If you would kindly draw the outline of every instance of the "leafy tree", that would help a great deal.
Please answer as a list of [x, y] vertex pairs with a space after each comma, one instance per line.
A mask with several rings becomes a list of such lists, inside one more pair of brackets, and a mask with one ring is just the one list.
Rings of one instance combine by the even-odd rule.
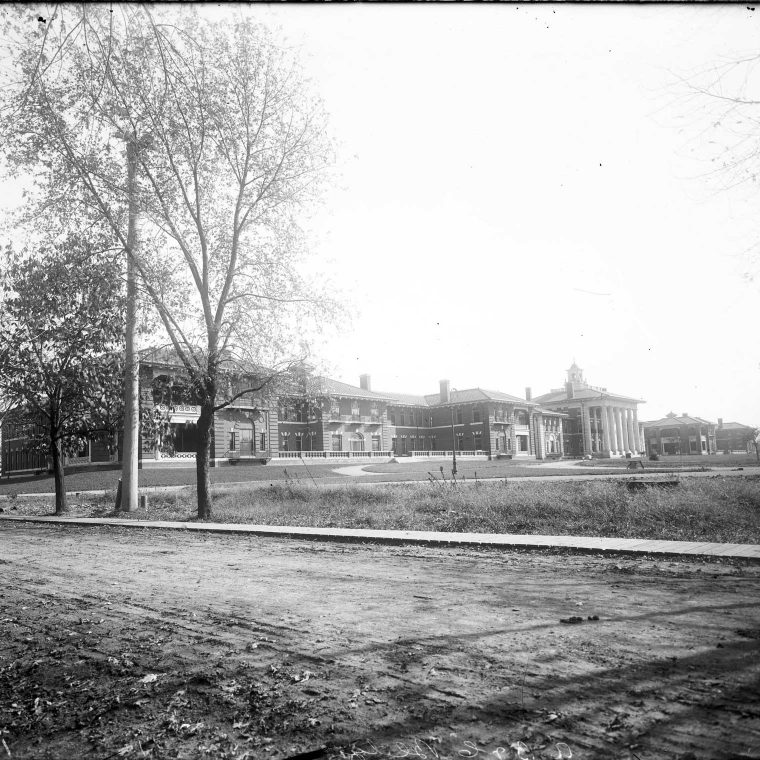
[[121, 413], [120, 403], [124, 325], [123, 319], [124, 297], [119, 267], [93, 242], [69, 236], [34, 254], [7, 254], [9, 261], [3, 275], [3, 299], [0, 311], [0, 333], [3, 337], [0, 353], [0, 392], [15, 401], [17, 412], [40, 424], [38, 437], [33, 443], [52, 459], [57, 515], [67, 510], [64, 476], [63, 457], [79, 450], [87, 439], [103, 438], [112, 445]]
[[[305, 337], [322, 327], [335, 308], [302, 273], [303, 236], [297, 221], [306, 203], [314, 199], [332, 156], [323, 111], [289, 52], [278, 49], [264, 28], [240, 18], [221, 24], [202, 23], [192, 11], [172, 9], [170, 24], [143, 6], [122, 6], [117, 13], [99, 6], [58, 6], [50, 20], [31, 33], [20, 23], [14, 30], [20, 39], [14, 70], [21, 85], [4, 89], [2, 133], [5, 157], [17, 167], [38, 172], [41, 203], [53, 204], [70, 192], [103, 221], [125, 250], [145, 300], [151, 304], [166, 339], [185, 368], [200, 406], [197, 460], [198, 516], [211, 516], [209, 464], [214, 414], [245, 393], [262, 389], [306, 357]], [[225, 392], [224, 374], [247, 379], [234, 395]]]

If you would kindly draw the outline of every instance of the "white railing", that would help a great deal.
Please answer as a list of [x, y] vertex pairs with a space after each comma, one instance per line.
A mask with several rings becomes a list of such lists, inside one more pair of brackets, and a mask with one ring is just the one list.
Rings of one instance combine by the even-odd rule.
[[319, 459], [325, 460], [336, 459], [363, 459], [390, 458], [393, 452], [383, 451], [304, 451], [300, 452], [294, 451], [280, 451], [277, 455], [277, 459], [308, 459], [312, 460]]
[[367, 415], [337, 414], [330, 413], [325, 418], [325, 422], [349, 422], [365, 424], [380, 424], [382, 420], [381, 416]]
[[[414, 451], [410, 453], [413, 458], [452, 458], [453, 454], [451, 450], [446, 451], [434, 450], [428, 451]], [[474, 457], [487, 456], [487, 452], [483, 450], [456, 450], [456, 457], [470, 458]]]

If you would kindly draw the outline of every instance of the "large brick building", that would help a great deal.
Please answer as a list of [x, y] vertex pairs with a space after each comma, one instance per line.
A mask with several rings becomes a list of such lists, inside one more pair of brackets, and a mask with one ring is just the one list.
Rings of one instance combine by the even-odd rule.
[[569, 456], [589, 456], [605, 458], [641, 454], [644, 450], [641, 424], [638, 419], [638, 406], [643, 400], [612, 392], [606, 388], [590, 385], [585, 381], [582, 369], [574, 362], [567, 372], [567, 378], [563, 388], [555, 389], [535, 399], [541, 406], [568, 415], [564, 427], [564, 449]]
[[[463, 457], [555, 458], [565, 454], [563, 433], [564, 413], [503, 392], [477, 388], [453, 390], [447, 380], [441, 381], [438, 393], [417, 396], [403, 393], [372, 391], [370, 375], [362, 375], [358, 387], [328, 378], [310, 378], [301, 390], [279, 395], [245, 394], [215, 414], [212, 457], [215, 466], [248, 460], [309, 459], [389, 459], [394, 456], [436, 457], [449, 455], [454, 448]], [[152, 352], [143, 356], [140, 367], [140, 388], [142, 413], [160, 409], [170, 429], [159, 434], [142, 433], [140, 457], [142, 467], [194, 464], [200, 408], [192, 403], [186, 370], [168, 353]], [[30, 450], [28, 431], [17, 426], [10, 417], [4, 426], [3, 473], [45, 469], [44, 459]], [[67, 465], [108, 463], [117, 460], [102, 442], [92, 441], [74, 458], [67, 459]]]
[[672, 412], [663, 418], [643, 423], [646, 442], [646, 450], [647, 454], [668, 455], [687, 455], [691, 454], [704, 455], [716, 453], [716, 424], [703, 419], [691, 416], [685, 413], [679, 416]]
[[[401, 393], [372, 391], [370, 375], [362, 375], [358, 386], [323, 377], [311, 378], [304, 392], [268, 397], [248, 393], [215, 415], [213, 455], [216, 464], [253, 459], [285, 459], [299, 457], [310, 459], [366, 459], [399, 456], [441, 456], [455, 448], [462, 456], [542, 458], [563, 455], [562, 413], [545, 409], [535, 402], [497, 391], [479, 389], [455, 390], [446, 379], [440, 383], [439, 393], [419, 396]], [[194, 458], [195, 444], [194, 426], [200, 408], [184, 403], [184, 369], [177, 364], [154, 358], [141, 364], [141, 400], [143, 407], [161, 404], [169, 411], [172, 428], [171, 451], [163, 450], [143, 438], [142, 465]]]
[[715, 444], [718, 452], [731, 453], [757, 453], [754, 442], [757, 435], [757, 429], [753, 427], [734, 422], [728, 422], [724, 423], [722, 418], [718, 418], [718, 423], [715, 430]]

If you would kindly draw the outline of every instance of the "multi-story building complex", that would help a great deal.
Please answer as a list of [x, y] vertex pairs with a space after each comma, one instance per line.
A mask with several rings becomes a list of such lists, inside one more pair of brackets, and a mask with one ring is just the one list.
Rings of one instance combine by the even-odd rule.
[[[464, 390], [452, 389], [448, 380], [441, 381], [438, 393], [420, 396], [371, 390], [370, 375], [362, 375], [358, 387], [327, 378], [311, 378], [297, 391], [272, 395], [246, 393], [215, 414], [212, 457], [215, 466], [249, 460], [308, 459], [389, 459], [394, 456], [445, 457], [455, 449], [461, 456], [527, 458], [561, 457], [565, 452], [564, 433], [566, 414], [530, 400], [498, 391], [475, 388]], [[143, 427], [140, 459], [143, 467], [194, 463], [197, 440], [197, 423], [201, 408], [193, 404], [186, 371], [169, 353], [153, 352], [144, 356], [139, 367], [142, 416], [162, 418], [169, 429]], [[29, 438], [6, 424], [3, 458], [3, 473], [42, 469], [46, 464], [28, 450]], [[102, 443], [93, 440], [70, 464], [92, 464], [114, 461]], [[161, 415], [151, 415], [151, 410], [162, 411]]]

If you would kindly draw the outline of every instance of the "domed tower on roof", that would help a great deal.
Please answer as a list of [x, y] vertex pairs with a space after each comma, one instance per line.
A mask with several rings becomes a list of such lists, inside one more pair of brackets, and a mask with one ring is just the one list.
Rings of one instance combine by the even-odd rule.
[[583, 370], [579, 367], [575, 361], [573, 361], [572, 365], [567, 371], [567, 382], [576, 385], [585, 385], [585, 380], [583, 376]]

